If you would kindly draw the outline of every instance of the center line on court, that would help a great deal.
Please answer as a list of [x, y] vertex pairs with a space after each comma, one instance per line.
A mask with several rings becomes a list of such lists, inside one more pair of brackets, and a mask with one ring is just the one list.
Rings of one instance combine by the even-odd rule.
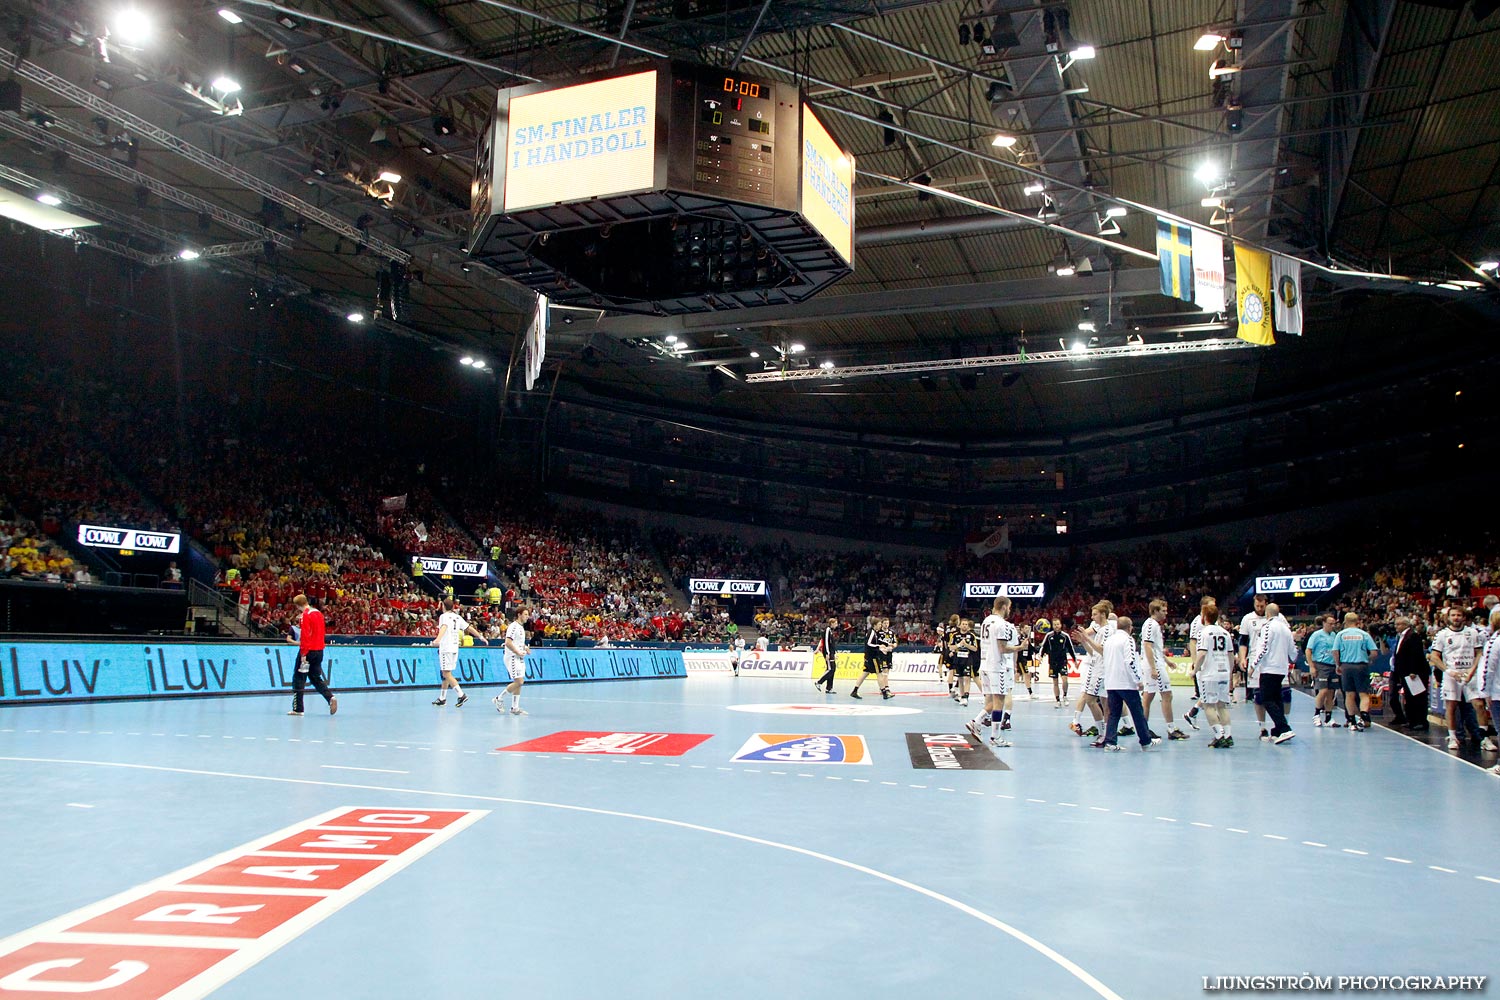
[[370, 768], [351, 766], [329, 765], [325, 764], [320, 767], [327, 769], [345, 770], [378, 773], [405, 774], [409, 771], [390, 769]]

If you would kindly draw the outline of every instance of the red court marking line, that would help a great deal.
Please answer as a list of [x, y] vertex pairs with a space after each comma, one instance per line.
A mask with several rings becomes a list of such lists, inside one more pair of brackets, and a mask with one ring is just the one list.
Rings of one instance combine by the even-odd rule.
[[294, 858], [249, 854], [181, 882], [184, 887], [201, 886], [245, 888], [256, 887], [329, 891], [342, 889], [380, 867], [386, 859], [365, 858], [353, 859], [314, 858]]
[[[431, 810], [357, 810], [335, 809], [0, 940], [0, 997], [52, 997], [62, 992], [83, 993], [106, 1000], [198, 1000], [487, 815], [489, 810], [440, 811], [445, 825], [434, 834], [403, 833], [414, 841], [396, 857], [383, 858], [276, 857], [262, 853], [266, 847], [316, 831], [316, 825], [355, 813], [433, 817], [441, 814]], [[362, 874], [348, 868], [349, 882], [324, 894], [308, 893], [305, 882], [282, 894], [261, 886], [250, 892], [205, 887], [200, 881], [211, 873], [218, 879], [230, 869], [251, 867], [250, 861], [289, 866], [356, 864], [369, 869]], [[232, 924], [155, 920], [146, 929], [137, 917], [167, 903], [258, 907], [245, 913], [200, 910], [198, 915], [236, 921]], [[203, 934], [204, 926], [230, 929], [233, 937], [219, 938]]]
[[435, 834], [412, 832], [386, 833], [370, 830], [354, 832], [329, 831], [314, 826], [281, 840], [264, 846], [263, 850], [270, 853], [292, 853], [304, 855], [339, 854], [357, 857], [394, 857], [413, 849]]
[[631, 731], [561, 731], [522, 742], [495, 748], [499, 751], [524, 753], [531, 752], [607, 756], [680, 756], [711, 738], [713, 734], [693, 734]]

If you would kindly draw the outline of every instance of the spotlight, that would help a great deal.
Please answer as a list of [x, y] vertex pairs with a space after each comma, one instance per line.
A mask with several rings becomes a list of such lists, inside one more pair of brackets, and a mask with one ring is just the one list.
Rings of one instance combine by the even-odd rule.
[[472, 366], [474, 363], [474, 357], [465, 355], [459, 359], [459, 364], [466, 366]]
[[1209, 187], [1216, 185], [1223, 177], [1222, 169], [1218, 163], [1212, 160], [1206, 160], [1196, 169], [1194, 175], [1197, 180]]
[[43, 192], [36, 195], [36, 200], [41, 203], [48, 206], [55, 207], [62, 205], [62, 199], [53, 193], [47, 192]]
[[1485, 272], [1500, 272], [1500, 261], [1491, 260], [1479, 261], [1476, 266], [1478, 271]]
[[200, 252], [191, 248], [184, 248], [177, 254], [178, 258], [185, 261], [189, 261], [198, 259], [202, 256]]
[[1079, 353], [1083, 353], [1087, 350], [1087, 346], [1082, 341], [1075, 341], [1069, 348], [1070, 352], [1077, 354]]
[[1030, 196], [1038, 195], [1043, 193], [1045, 189], [1043, 183], [1039, 182], [1033, 182], [1025, 186], [1023, 190], [1024, 194]]
[[1242, 70], [1240, 66], [1231, 64], [1226, 60], [1221, 58], [1216, 60], [1210, 66], [1208, 75], [1211, 80], [1221, 77], [1239, 73]]
[[365, 315], [361, 312], [355, 311], [348, 314], [346, 318], [350, 323], [359, 324], [365, 322]]
[[137, 7], [126, 7], [117, 12], [113, 24], [114, 33], [120, 41], [131, 46], [140, 46], [150, 39], [153, 27], [151, 17]]
[[666, 343], [671, 344], [675, 344], [679, 338], [674, 334], [668, 334], [664, 339]]
[[1107, 208], [1105, 212], [1106, 217], [1113, 218], [1120, 218], [1125, 217], [1128, 213], [1128, 209], [1123, 206], [1115, 205]]
[[793, 343], [789, 345], [789, 353], [796, 354], [802, 353], [806, 350], [805, 345], [799, 343]]
[[992, 140], [992, 146], [1002, 148], [1010, 148], [1016, 145], [1018, 140], [1016, 136], [1003, 132], [996, 135]]
[[1095, 323], [1091, 321], [1082, 321], [1077, 324], [1078, 331], [1083, 332], [1095, 332], [1097, 328]]
[[482, 359], [475, 359], [472, 366], [477, 370], [486, 370], [488, 364]]
[[419, 141], [418, 147], [425, 155], [432, 155], [436, 153], [436, 146], [431, 140], [423, 139]]
[[432, 121], [432, 126], [433, 130], [437, 135], [446, 136], [455, 134], [456, 130], [456, 126], [454, 121], [451, 117], [439, 115], [434, 117]]
[[230, 24], [235, 25], [242, 23], [243, 18], [234, 11], [228, 8], [221, 8], [217, 11], [218, 16]]
[[296, 30], [301, 26], [301, 22], [290, 15], [282, 14], [277, 19], [277, 23], [288, 30]]
[[1194, 43], [1193, 48], [1198, 51], [1212, 51], [1225, 41], [1225, 36], [1212, 30], [1206, 30]]
[[1212, 208], [1218, 208], [1222, 207], [1224, 203], [1224, 199], [1219, 196], [1210, 196], [1201, 199], [1199, 204], [1203, 207]]
[[211, 86], [214, 90], [222, 94], [226, 95], [238, 92], [241, 88], [240, 82], [229, 76], [221, 74], [212, 81]]
[[1071, 261], [1067, 261], [1056, 266], [1055, 274], [1060, 277], [1070, 277], [1076, 275], [1076, 268]]
[[386, 169], [380, 172], [378, 176], [378, 180], [392, 184], [400, 183], [402, 179], [402, 174]]
[[1091, 45], [1084, 44], [1076, 47], [1069, 53], [1071, 59], [1076, 61], [1091, 60], [1096, 57], [1096, 49]]
[[831, 370], [835, 367], [835, 363], [831, 360], [824, 360], [819, 367], [823, 370]]
[[749, 352], [749, 357], [753, 359], [760, 359], [760, 352], [753, 350]]

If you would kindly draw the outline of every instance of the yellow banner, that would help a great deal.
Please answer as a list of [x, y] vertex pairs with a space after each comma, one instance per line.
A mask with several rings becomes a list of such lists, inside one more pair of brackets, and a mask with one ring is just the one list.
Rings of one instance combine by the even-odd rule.
[[1235, 245], [1235, 254], [1238, 319], [1237, 338], [1261, 345], [1274, 345], [1273, 324], [1273, 301], [1270, 294], [1271, 260], [1269, 253], [1242, 246]]

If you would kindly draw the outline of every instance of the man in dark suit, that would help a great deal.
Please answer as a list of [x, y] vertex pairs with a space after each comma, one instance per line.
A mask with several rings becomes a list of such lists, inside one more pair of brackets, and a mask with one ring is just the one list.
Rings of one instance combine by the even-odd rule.
[[[1420, 631], [1413, 627], [1411, 619], [1404, 615], [1400, 615], [1393, 621], [1398, 634], [1390, 640], [1391, 662], [1389, 697], [1396, 726], [1423, 733], [1428, 730], [1427, 714], [1428, 697], [1427, 688], [1431, 682], [1431, 669], [1426, 656], [1426, 640]], [[1413, 676], [1420, 680], [1423, 690], [1418, 694], [1413, 694], [1406, 679]]]
[[837, 644], [839, 632], [839, 623], [836, 617], [830, 616], [826, 623], [819, 641], [817, 651], [824, 655], [826, 667], [825, 672], [814, 681], [816, 687], [832, 694], [837, 660]]

